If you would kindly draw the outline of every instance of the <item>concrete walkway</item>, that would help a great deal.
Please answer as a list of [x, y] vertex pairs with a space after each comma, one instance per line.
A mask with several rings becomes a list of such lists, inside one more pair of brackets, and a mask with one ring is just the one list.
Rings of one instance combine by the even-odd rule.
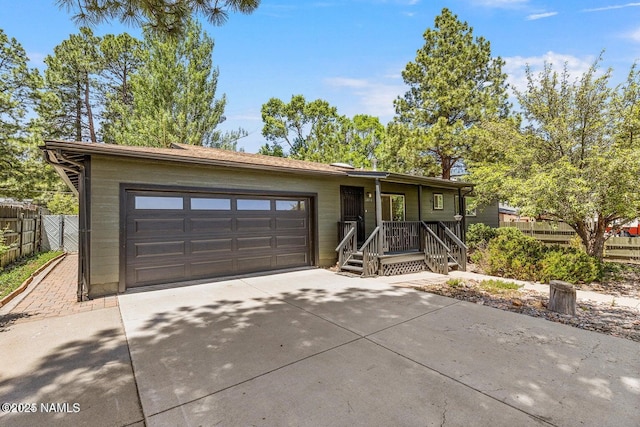
[[130, 426], [143, 427], [144, 423], [123, 326], [117, 304], [117, 297], [108, 297], [80, 303], [76, 302], [77, 256], [71, 253], [42, 276], [36, 278], [25, 292], [0, 309], [0, 348], [2, 355], [0, 366], [0, 403], [17, 404], [0, 410], [0, 426]]
[[[63, 412], [44, 412], [39, 405], [37, 414], [0, 413], [0, 425], [111, 425], [115, 426], [218, 425], [296, 425], [307, 426], [376, 425], [404, 425], [511, 426], [515, 425], [596, 426], [637, 426], [640, 418], [640, 347], [639, 343], [396, 286], [401, 281], [447, 279], [431, 273], [372, 279], [349, 278], [318, 269], [173, 288], [157, 287], [118, 296], [119, 307], [103, 307], [75, 314], [65, 310], [49, 318], [19, 317], [16, 311], [0, 314], [18, 319], [0, 328], [0, 342], [4, 363], [0, 365], [0, 401], [14, 403], [68, 403]], [[58, 279], [73, 269], [56, 268], [39, 286]], [[33, 290], [27, 298], [39, 296]]]

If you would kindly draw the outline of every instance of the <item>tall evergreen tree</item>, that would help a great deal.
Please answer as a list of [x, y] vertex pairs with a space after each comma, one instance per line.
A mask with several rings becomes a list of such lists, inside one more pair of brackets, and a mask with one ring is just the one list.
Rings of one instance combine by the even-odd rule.
[[260, 4], [260, 0], [132, 0], [124, 1], [102, 0], [55, 0], [59, 5], [74, 13], [74, 19], [83, 25], [94, 24], [114, 19], [123, 23], [144, 26], [157, 33], [174, 36], [179, 36], [188, 28], [190, 19], [194, 19], [197, 15], [201, 15], [214, 25], [221, 25], [225, 23], [230, 12], [248, 14], [252, 13]]
[[[454, 166], [469, 153], [469, 149], [478, 141], [473, 127], [484, 119], [508, 115], [506, 76], [502, 71], [503, 59], [491, 57], [490, 43], [482, 37], [474, 38], [472, 28], [465, 22], [460, 22], [452, 12], [445, 8], [435, 19], [435, 27], [427, 29], [424, 34], [425, 45], [418, 50], [415, 61], [407, 64], [402, 76], [409, 89], [404, 96], [395, 100], [396, 116], [395, 121], [403, 125], [411, 136], [406, 141], [407, 146], [400, 150], [405, 157], [405, 163], [409, 169], [417, 171], [424, 162], [423, 156], [432, 156], [438, 163], [442, 177], [448, 179]], [[400, 131], [399, 126], [394, 129]]]
[[98, 93], [96, 88], [99, 84], [97, 77], [102, 67], [102, 61], [99, 49], [100, 39], [88, 28], [82, 27], [79, 34], [74, 34], [54, 48], [54, 55], [50, 55], [45, 58], [46, 69], [45, 74], [46, 89], [50, 92], [50, 97], [47, 101], [48, 107], [41, 110], [41, 114], [45, 115], [47, 120], [55, 124], [55, 134], [47, 136], [72, 140], [97, 142], [97, 122], [94, 111]]
[[118, 125], [124, 115], [128, 114], [133, 106], [133, 95], [131, 85], [131, 78], [138, 70], [142, 63], [142, 42], [126, 33], [116, 35], [105, 35], [101, 42], [100, 49], [103, 61], [101, 75], [104, 81], [101, 87], [101, 103], [104, 110], [102, 116], [101, 130], [102, 140], [109, 143], [115, 143], [113, 127]]
[[123, 118], [121, 125], [114, 132], [115, 143], [132, 145], [167, 146], [174, 142], [207, 146], [216, 146], [224, 141], [224, 137], [216, 128], [224, 119], [223, 113], [226, 102], [224, 94], [219, 100], [215, 96], [219, 71], [212, 64], [213, 41], [196, 22], [190, 20], [184, 37], [178, 39], [156, 34], [147, 29], [143, 45], [142, 62], [136, 74], [131, 77], [131, 89], [133, 97], [133, 105], [129, 115]]

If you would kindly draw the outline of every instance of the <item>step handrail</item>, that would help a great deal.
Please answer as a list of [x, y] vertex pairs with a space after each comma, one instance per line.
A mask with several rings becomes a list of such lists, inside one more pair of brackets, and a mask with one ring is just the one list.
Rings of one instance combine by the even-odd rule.
[[[450, 255], [450, 251], [448, 247], [425, 223], [424, 227], [426, 231], [425, 240], [425, 262], [433, 272], [445, 275], [448, 275], [448, 260]], [[429, 243], [431, 239], [436, 244], [433, 249]]]
[[341, 267], [345, 265], [357, 247], [357, 242], [355, 241], [356, 229], [353, 225], [336, 248], [336, 252], [338, 252], [338, 266]]
[[462, 271], [466, 271], [466, 264], [467, 252], [468, 248], [465, 243], [460, 240], [443, 222], [439, 222], [439, 226], [442, 227], [445, 234], [453, 244], [454, 244], [458, 247], [449, 251], [449, 255], [460, 268]]
[[379, 267], [379, 259], [380, 251], [378, 238], [378, 234], [381, 230], [381, 226], [377, 226], [360, 248], [359, 250], [362, 254], [363, 258], [363, 277], [369, 277], [377, 274]]

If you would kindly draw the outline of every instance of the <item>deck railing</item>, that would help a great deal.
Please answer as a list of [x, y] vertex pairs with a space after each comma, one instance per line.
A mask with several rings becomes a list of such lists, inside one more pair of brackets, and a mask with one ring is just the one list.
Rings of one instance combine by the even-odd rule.
[[386, 252], [398, 252], [419, 251], [421, 248], [421, 231], [420, 233], [421, 223], [418, 221], [383, 221], [384, 250]]
[[341, 240], [336, 249], [338, 253], [338, 266], [342, 268], [357, 249], [357, 239], [356, 222], [341, 222], [339, 225], [339, 229]]
[[363, 244], [360, 249], [363, 259], [363, 277], [369, 277], [378, 274], [379, 270], [379, 256], [383, 254], [380, 251], [378, 235], [381, 231], [381, 227], [378, 226]]

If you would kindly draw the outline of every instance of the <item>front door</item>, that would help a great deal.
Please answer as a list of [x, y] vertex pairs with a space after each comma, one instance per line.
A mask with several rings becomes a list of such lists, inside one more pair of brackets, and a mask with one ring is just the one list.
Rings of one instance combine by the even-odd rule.
[[341, 221], [353, 221], [357, 222], [357, 234], [358, 246], [360, 246], [365, 240], [367, 236], [365, 236], [365, 220], [364, 189], [363, 187], [341, 186]]

